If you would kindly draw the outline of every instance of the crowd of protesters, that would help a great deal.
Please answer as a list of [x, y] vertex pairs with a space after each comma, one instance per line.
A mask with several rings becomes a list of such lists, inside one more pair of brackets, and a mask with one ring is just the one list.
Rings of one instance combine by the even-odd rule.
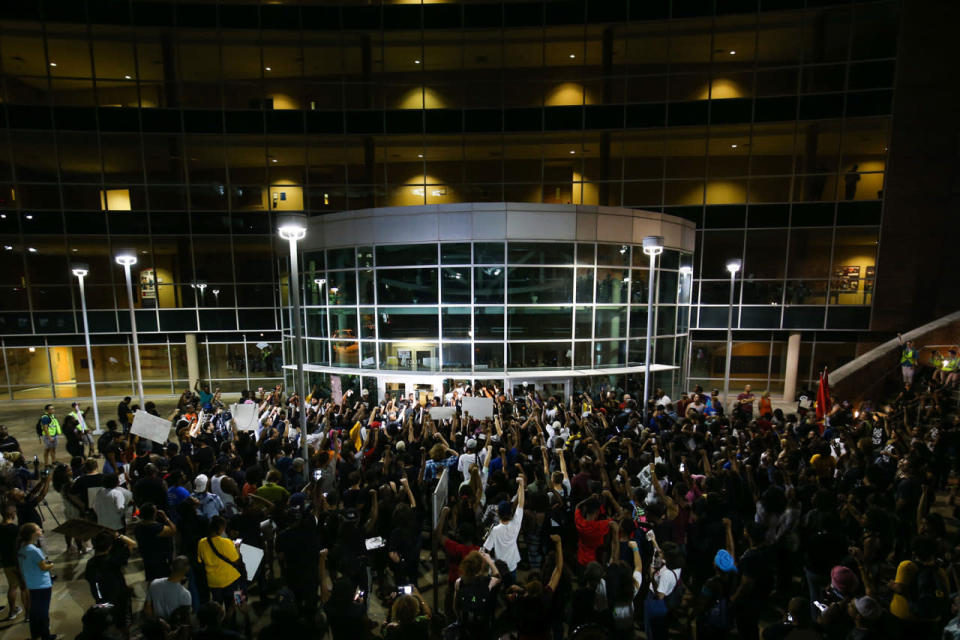
[[[43, 545], [45, 496], [51, 489], [62, 496], [67, 556], [86, 557], [82, 572], [92, 600], [79, 638], [290, 638], [483, 640], [506, 636], [527, 639], [669, 637], [857, 640], [960, 637], [960, 620], [953, 618], [951, 594], [959, 590], [956, 535], [932, 505], [960, 464], [960, 418], [945, 377], [911, 373], [910, 385], [884, 406], [832, 404], [821, 419], [803, 403], [787, 415], [747, 387], [725, 406], [718, 394], [696, 389], [672, 401], [659, 389], [644, 406], [622, 390], [598, 389], [563, 398], [484, 387], [447, 389], [443, 398], [387, 397], [375, 402], [367, 391], [288, 393], [281, 387], [242, 392], [239, 403], [255, 405], [253, 429], [239, 429], [219, 391], [198, 385], [183, 392], [171, 417], [171, 441], [159, 444], [130, 432], [137, 406], [125, 398], [102, 434], [92, 438], [88, 415], [76, 404], [61, 420], [49, 404], [37, 424], [45, 459], [25, 461], [18, 442], [0, 426], [0, 449], [6, 461], [0, 551], [8, 586], [6, 620], [17, 622], [27, 609], [31, 638], [48, 640], [54, 562]], [[489, 397], [493, 416], [472, 416], [463, 410], [464, 397]], [[454, 418], [434, 420], [430, 408], [456, 406]], [[249, 563], [248, 547], [263, 552], [256, 568]], [[56, 458], [61, 438], [70, 456]], [[298, 428], [305, 409], [307, 434]], [[143, 410], [159, 415], [150, 401]]]

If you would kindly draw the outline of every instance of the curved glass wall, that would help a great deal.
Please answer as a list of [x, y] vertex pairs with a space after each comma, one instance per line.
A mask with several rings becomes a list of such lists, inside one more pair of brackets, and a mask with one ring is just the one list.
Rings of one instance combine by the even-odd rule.
[[[575, 371], [644, 366], [650, 260], [639, 245], [572, 242], [506, 242], [500, 241], [344, 247], [304, 253], [303, 263], [306, 364], [333, 368], [414, 372], [435, 375], [447, 372], [472, 377], [535, 371]], [[655, 267], [653, 364], [680, 367], [686, 353], [690, 308], [692, 254], [665, 248]], [[289, 338], [289, 312], [283, 320]]]

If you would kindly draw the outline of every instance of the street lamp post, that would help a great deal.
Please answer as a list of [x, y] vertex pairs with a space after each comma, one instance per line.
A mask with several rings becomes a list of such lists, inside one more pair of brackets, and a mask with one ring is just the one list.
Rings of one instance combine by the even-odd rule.
[[[692, 290], [692, 267], [688, 265], [684, 265], [679, 268], [680, 286], [680, 291], [678, 295], [678, 302], [682, 303], [684, 287], [686, 287], [686, 325], [689, 336], [689, 328], [691, 320]], [[681, 378], [685, 389], [689, 378], [689, 361], [690, 345], [688, 340], [686, 347], [681, 355]]]
[[645, 352], [644, 394], [642, 411], [644, 420], [644, 427], [646, 427], [649, 416], [648, 405], [650, 397], [651, 353], [651, 347], [654, 315], [653, 310], [653, 304], [655, 280], [655, 271], [656, 257], [663, 252], [664, 238], [660, 236], [648, 236], [643, 239], [643, 251], [649, 258], [647, 317], [647, 322]]
[[115, 258], [116, 263], [123, 266], [125, 275], [129, 309], [134, 356], [137, 387], [140, 405], [140, 410], [144, 409], [145, 404], [142, 380], [141, 364], [139, 350], [137, 330], [133, 298], [133, 291], [131, 275], [131, 266], [137, 263], [137, 259], [136, 254], [132, 251], [121, 251]]
[[297, 245], [298, 241], [304, 238], [307, 230], [306, 223], [306, 216], [301, 213], [295, 213], [278, 216], [278, 232], [281, 238], [288, 240], [290, 253], [290, 282], [289, 287], [293, 305], [294, 317], [294, 340], [293, 349], [296, 367], [295, 382], [295, 389], [300, 399], [300, 432], [302, 452], [306, 471], [310, 473], [310, 462], [309, 449], [307, 441], [307, 423], [305, 397], [303, 343], [300, 294], [299, 287], [299, 269]]
[[732, 259], [727, 262], [726, 267], [730, 275], [730, 294], [729, 298], [727, 332], [725, 365], [724, 382], [724, 393], [723, 397], [724, 407], [727, 407], [729, 392], [731, 363], [732, 355], [732, 321], [734, 300], [735, 280], [737, 272], [741, 269], [742, 263], [741, 259]]
[[84, 279], [89, 273], [89, 265], [82, 263], [77, 263], [72, 266], [72, 274], [78, 278], [81, 302], [86, 350], [94, 416], [94, 434], [101, 434], [98, 409], [95, 378], [89, 330], [85, 292]]
[[327, 283], [327, 278], [317, 278], [313, 280], [318, 290], [318, 297], [324, 308], [325, 324], [327, 332], [328, 358], [332, 359], [332, 337], [330, 333], [331, 325], [329, 309], [329, 295], [324, 293], [323, 288]]

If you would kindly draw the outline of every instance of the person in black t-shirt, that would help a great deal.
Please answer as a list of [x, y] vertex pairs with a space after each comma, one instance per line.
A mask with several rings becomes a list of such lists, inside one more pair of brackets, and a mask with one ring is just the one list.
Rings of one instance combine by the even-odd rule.
[[759, 616], [774, 586], [773, 559], [766, 548], [762, 546], [766, 534], [765, 525], [751, 521], [744, 529], [749, 545], [748, 550], [741, 556], [738, 566], [741, 577], [740, 585], [729, 599], [735, 610], [736, 626], [741, 638], [745, 640], [757, 640], [759, 636]]
[[135, 503], [141, 506], [149, 502], [155, 505], [166, 505], [167, 501], [167, 490], [156, 466], [152, 463], [148, 463], [144, 468], [144, 476], [133, 485], [133, 498]]
[[125, 626], [130, 616], [130, 598], [123, 570], [130, 556], [130, 551], [136, 547], [137, 543], [126, 536], [104, 530], [94, 538], [93, 543], [95, 555], [88, 561], [84, 571], [84, 576], [90, 588], [91, 595], [98, 604], [110, 603], [114, 606], [115, 616], [118, 626]]
[[6, 425], [0, 425], [0, 453], [13, 453], [11, 452], [21, 451], [19, 442], [13, 437], [9, 435]]
[[92, 459], [87, 459], [83, 465], [83, 474], [74, 481], [72, 489], [75, 495], [77, 495], [83, 503], [86, 509], [91, 509], [92, 507], [88, 500], [88, 489], [95, 488], [103, 486], [103, 475], [98, 472], [98, 464], [96, 460]]
[[165, 578], [169, 576], [174, 552], [173, 540], [177, 529], [164, 512], [156, 507], [153, 503], [148, 502], [140, 506], [140, 522], [135, 531], [135, 536], [144, 564], [145, 577], [148, 582], [160, 578]]
[[295, 595], [299, 611], [312, 617], [317, 607], [317, 591], [319, 583], [319, 557], [321, 549], [318, 520], [313, 513], [305, 513], [297, 523], [278, 534], [276, 550], [283, 568], [283, 578]]
[[28, 596], [26, 585], [19, 568], [17, 553], [17, 539], [19, 528], [16, 522], [16, 509], [14, 505], [7, 505], [4, 510], [2, 523], [0, 523], [0, 562], [7, 580], [8, 591], [7, 596], [9, 614], [6, 616], [6, 620], [11, 620], [17, 617], [23, 608], [17, 606], [17, 594], [20, 593], [21, 601], [26, 603]]

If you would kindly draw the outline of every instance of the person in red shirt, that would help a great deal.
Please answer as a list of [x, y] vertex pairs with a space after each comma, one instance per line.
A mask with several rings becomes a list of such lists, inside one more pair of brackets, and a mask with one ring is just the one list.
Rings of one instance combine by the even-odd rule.
[[575, 524], [578, 534], [578, 543], [577, 556], [578, 564], [583, 567], [596, 560], [597, 549], [603, 544], [605, 537], [612, 527], [618, 527], [613, 520], [601, 517], [600, 510], [601, 506], [600, 502], [595, 496], [591, 496], [580, 503], [575, 510]]
[[464, 542], [459, 542], [444, 535], [446, 520], [450, 510], [449, 506], [444, 506], [440, 513], [437, 526], [434, 532], [434, 539], [446, 554], [448, 562], [448, 585], [445, 601], [445, 609], [450, 616], [453, 611], [453, 595], [455, 591], [454, 586], [460, 575], [460, 563], [471, 551], [480, 551], [480, 546], [474, 544], [475, 530], [472, 524], [464, 522], [459, 525], [457, 531], [457, 537]]

